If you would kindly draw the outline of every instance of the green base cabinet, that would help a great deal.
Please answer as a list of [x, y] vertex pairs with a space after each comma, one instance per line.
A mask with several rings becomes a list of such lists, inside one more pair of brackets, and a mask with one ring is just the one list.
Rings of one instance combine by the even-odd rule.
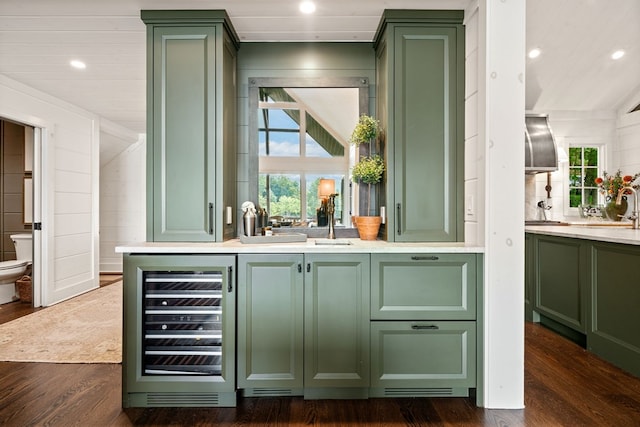
[[307, 399], [326, 398], [365, 398], [369, 382], [369, 315], [370, 256], [366, 254], [239, 254], [238, 259], [239, 316], [238, 323], [238, 385], [246, 396], [269, 396], [302, 395]]
[[372, 254], [371, 327], [371, 382], [370, 397], [426, 396], [469, 396], [469, 389], [478, 387], [477, 306], [481, 289], [482, 256], [478, 254]]
[[239, 43], [225, 11], [177, 11], [143, 10], [140, 15], [147, 28], [147, 241], [221, 241], [235, 237], [236, 181], [236, 53]]
[[585, 308], [588, 300], [588, 286], [587, 247], [584, 240], [564, 238], [552, 236], [537, 236], [533, 246], [533, 254], [536, 273], [535, 281], [534, 308], [536, 312], [580, 333], [586, 333], [587, 312]]
[[276, 395], [301, 395], [303, 386], [303, 315], [304, 277], [302, 273], [304, 258], [302, 254], [241, 254], [238, 258], [238, 348], [237, 356], [238, 372], [238, 388], [243, 389], [245, 396]]
[[385, 10], [375, 38], [378, 98], [376, 115], [386, 132], [383, 147], [388, 163], [386, 195], [380, 204], [387, 206], [388, 218], [386, 226], [387, 240], [399, 242], [442, 241], [463, 241], [464, 147], [464, 32], [463, 11]]
[[527, 237], [532, 243], [526, 246], [526, 260], [530, 266], [533, 283], [534, 317], [540, 314], [540, 322], [584, 346], [590, 351], [619, 367], [640, 377], [640, 335], [637, 327], [640, 323], [640, 287], [635, 279], [640, 258], [640, 246], [627, 244], [603, 242], [533, 233], [527, 233]]

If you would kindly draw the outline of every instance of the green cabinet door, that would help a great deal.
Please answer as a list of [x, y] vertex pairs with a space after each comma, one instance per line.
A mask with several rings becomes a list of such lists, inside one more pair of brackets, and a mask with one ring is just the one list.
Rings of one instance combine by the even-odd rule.
[[582, 240], [540, 235], [535, 237], [534, 250], [534, 260], [536, 273], [535, 280], [534, 308], [536, 312], [556, 322], [582, 334], [586, 333], [586, 312], [585, 308], [588, 300], [588, 282], [586, 277], [589, 262], [587, 253], [588, 249], [586, 241]]
[[233, 221], [227, 221], [226, 206], [235, 210], [236, 131], [235, 104], [235, 57], [236, 45], [224, 12], [214, 11], [142, 11], [142, 18], [147, 25], [148, 40], [147, 103], [147, 187], [147, 241], [219, 241], [235, 236]]
[[476, 322], [430, 321], [397, 322], [387, 321], [372, 322], [371, 331], [372, 352], [371, 357], [371, 395], [375, 397], [432, 396], [468, 396], [468, 389], [476, 386]]
[[525, 288], [525, 298], [524, 302], [525, 320], [530, 322], [534, 320], [533, 315], [534, 288], [535, 272], [533, 257], [533, 242], [534, 238], [531, 234], [525, 233], [525, 278], [524, 282]]
[[305, 254], [305, 397], [319, 397], [312, 389], [327, 388], [366, 388], [369, 384], [369, 294], [370, 258], [369, 254]]
[[285, 395], [300, 394], [303, 386], [303, 275], [302, 270], [303, 256], [299, 254], [239, 254], [238, 259], [238, 338], [237, 367], [238, 387], [246, 390], [244, 395], [277, 394]]
[[464, 81], [464, 30], [462, 24], [462, 14], [455, 11], [385, 11], [382, 28], [376, 39], [378, 66], [378, 91], [382, 92], [377, 114], [387, 135], [386, 148], [389, 170], [387, 176], [388, 240], [402, 242], [429, 241], [463, 241]]

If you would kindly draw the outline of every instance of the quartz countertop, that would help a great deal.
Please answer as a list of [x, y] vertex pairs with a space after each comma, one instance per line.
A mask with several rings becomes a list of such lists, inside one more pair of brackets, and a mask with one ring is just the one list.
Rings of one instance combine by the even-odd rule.
[[168, 253], [183, 254], [188, 253], [197, 254], [250, 253], [484, 253], [484, 247], [460, 242], [435, 242], [403, 243], [389, 242], [380, 240], [370, 241], [361, 240], [358, 238], [336, 239], [338, 244], [327, 244], [329, 239], [320, 239], [310, 238], [303, 242], [255, 244], [243, 244], [238, 238], [222, 242], [205, 242], [201, 243], [187, 242], [140, 242], [120, 245], [116, 247], [116, 253], [140, 253], [151, 254]]
[[525, 232], [530, 233], [590, 240], [606, 242], [636, 245], [640, 245], [640, 230], [631, 228], [631, 223], [604, 223], [569, 223], [569, 225], [541, 226], [525, 226]]

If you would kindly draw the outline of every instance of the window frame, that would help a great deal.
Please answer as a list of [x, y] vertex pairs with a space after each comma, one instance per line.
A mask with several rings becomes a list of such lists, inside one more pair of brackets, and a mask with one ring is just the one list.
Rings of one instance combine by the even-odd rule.
[[[598, 150], [597, 161], [597, 165], [595, 168], [589, 167], [588, 169], [596, 169], [596, 176], [601, 176], [604, 169], [603, 165], [605, 160], [605, 154], [606, 144], [589, 143], [585, 144], [575, 143], [568, 143], [569, 161], [567, 161], [565, 174], [567, 185], [567, 191], [564, 192], [564, 202], [566, 207], [565, 211], [571, 216], [580, 216], [579, 207], [571, 207], [571, 189], [581, 188], [581, 204], [585, 204], [584, 193], [584, 188], [595, 188], [597, 191], [597, 186], [594, 181], [593, 186], [586, 187], [583, 182], [581, 187], [575, 187], [571, 185], [571, 169], [579, 166], [572, 166], [570, 162], [571, 160], [570, 152], [572, 148], [581, 148], [581, 165], [579, 165], [581, 172], [581, 176], [584, 176], [585, 167], [584, 162], [584, 148], [594, 148]], [[598, 190], [597, 193], [597, 205], [604, 204], [604, 199]]]

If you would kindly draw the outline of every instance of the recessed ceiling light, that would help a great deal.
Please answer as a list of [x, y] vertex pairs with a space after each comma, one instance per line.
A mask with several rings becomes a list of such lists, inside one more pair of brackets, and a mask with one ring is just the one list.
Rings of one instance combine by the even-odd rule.
[[299, 8], [302, 13], [306, 14], [310, 14], [314, 12], [315, 12], [316, 8], [315, 4], [311, 1], [306, 0], [301, 2]]
[[77, 69], [86, 69], [86, 65], [83, 61], [77, 60], [71, 60], [70, 63], [71, 66]]
[[538, 57], [541, 53], [541, 50], [537, 48], [535, 48], [528, 52], [528, 54], [529, 58], [533, 59]]
[[623, 50], [616, 50], [611, 56], [612, 59], [617, 60], [623, 57], [625, 53], [625, 51]]

